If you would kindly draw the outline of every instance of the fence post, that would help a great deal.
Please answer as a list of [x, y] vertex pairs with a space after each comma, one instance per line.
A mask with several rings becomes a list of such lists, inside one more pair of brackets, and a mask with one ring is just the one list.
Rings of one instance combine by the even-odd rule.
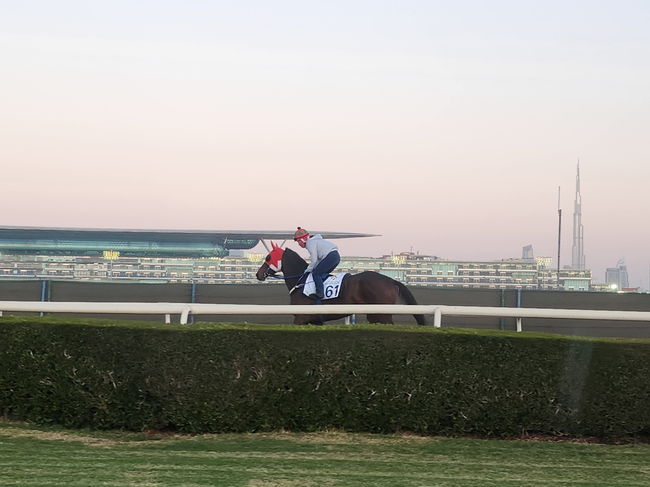
[[[196, 303], [196, 282], [192, 281], [191, 288], [191, 303], [194, 304]], [[194, 322], [194, 317], [192, 314], [189, 318], [191, 324], [195, 323]]]
[[[517, 308], [521, 308], [522, 300], [522, 291], [521, 289], [517, 289], [517, 293], [516, 306]], [[520, 317], [516, 318], [516, 329], [517, 333], [522, 331], [522, 319], [523, 318]]]
[[441, 326], [442, 313], [441, 308], [437, 307], [436, 306], [434, 313], [434, 327], [440, 328]]
[[180, 324], [183, 325], [187, 324], [188, 322], [188, 317], [190, 312], [190, 308], [188, 307], [187, 307], [182, 310], [180, 318]]
[[[500, 292], [500, 307], [505, 307], [505, 289], [501, 289]], [[505, 330], [505, 319], [501, 316], [499, 319], [499, 329], [501, 330]]]
[[356, 324], [356, 314], [345, 316], [344, 323], [348, 325], [351, 324]]
[[[47, 281], [42, 279], [41, 284], [41, 295], [40, 300], [41, 302], [45, 302], [47, 297]], [[40, 312], [38, 316], [44, 316], [44, 312]]]

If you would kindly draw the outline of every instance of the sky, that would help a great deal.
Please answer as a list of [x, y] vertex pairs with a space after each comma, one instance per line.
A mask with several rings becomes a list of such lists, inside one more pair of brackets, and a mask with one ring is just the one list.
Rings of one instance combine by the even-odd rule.
[[595, 282], [604, 282], [605, 270], [624, 258], [632, 286], [649, 287], [650, 269], [650, 28], [650, 3], [645, 0], [450, 1], [201, 1], [195, 0], [31, 1], [0, 0], [0, 153], [2, 225], [105, 228], [291, 230], [300, 225], [310, 230], [373, 233], [380, 237], [337, 241], [343, 255], [377, 256], [407, 251], [454, 260], [492, 260], [521, 256], [522, 247], [532, 243], [536, 256], [558, 257], [558, 192], [562, 216], [560, 265], [570, 264], [576, 169], [580, 161], [585, 256]]

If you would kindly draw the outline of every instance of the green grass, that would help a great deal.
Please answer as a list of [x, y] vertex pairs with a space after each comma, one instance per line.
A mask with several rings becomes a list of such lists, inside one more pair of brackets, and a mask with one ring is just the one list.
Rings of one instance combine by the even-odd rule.
[[419, 326], [411, 324], [398, 324], [394, 325], [361, 323], [353, 325], [335, 324], [329, 324], [323, 326], [284, 324], [269, 324], [230, 322], [208, 322], [198, 321], [189, 325], [165, 324], [160, 321], [129, 320], [67, 316], [63, 315], [27, 316], [18, 316], [5, 313], [0, 319], [0, 324], [5, 323], [10, 324], [15, 323], [89, 326], [140, 329], [160, 329], [189, 332], [208, 330], [272, 331], [287, 331], [320, 333], [364, 330], [377, 331], [386, 331], [402, 333], [424, 333], [450, 335], [463, 335], [526, 338], [540, 338], [552, 340], [563, 339], [573, 341], [632, 343], [650, 343], [650, 339], [646, 338], [587, 337], [572, 335], [562, 335], [551, 333], [467, 328], [461, 328], [446, 326], [439, 328], [432, 327], [432, 320], [429, 326]]
[[5, 421], [0, 423], [0, 486], [185, 486], [312, 487], [349, 486], [398, 487], [449, 486], [459, 487], [520, 486], [650, 486], [650, 444], [611, 445], [558, 442], [487, 440], [389, 435], [385, 436], [336, 432], [312, 433], [275, 433], [186, 436], [64, 430]]

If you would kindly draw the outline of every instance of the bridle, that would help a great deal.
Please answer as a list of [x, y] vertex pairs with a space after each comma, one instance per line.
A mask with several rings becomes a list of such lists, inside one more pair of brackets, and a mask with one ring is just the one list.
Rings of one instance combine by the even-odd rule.
[[[302, 272], [299, 274], [287, 276], [283, 273], [282, 266], [282, 260], [284, 251], [278, 256], [273, 253], [281, 249], [272, 243], [273, 247], [272, 251], [267, 257], [265, 261], [266, 267], [263, 274], [264, 279], [270, 278], [287, 280], [298, 278], [298, 281], [289, 294], [291, 294], [295, 289], [301, 285], [301, 278], [306, 275]], [[271, 259], [273, 255], [276, 260]], [[276, 274], [282, 274], [284, 275], [280, 276]]]
[[273, 270], [267, 263], [267, 267], [265, 271], [264, 270], [264, 275], [263, 275], [265, 279], [270, 277], [278, 279], [281, 279], [281, 277], [276, 276], [277, 271]]
[[297, 278], [301, 277], [304, 275], [303, 273], [290, 276], [278, 276], [275, 274], [282, 273], [283, 275], [282, 271], [275, 271], [269, 267], [265, 270], [264, 277], [266, 278], [270, 277], [276, 279], [284, 279], [282, 280]]

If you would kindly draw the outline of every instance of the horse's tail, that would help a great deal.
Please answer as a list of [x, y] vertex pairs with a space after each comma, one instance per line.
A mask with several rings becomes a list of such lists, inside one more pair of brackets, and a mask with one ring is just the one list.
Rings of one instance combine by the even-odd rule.
[[[415, 298], [409, 289], [402, 283], [398, 281], [395, 281], [397, 285], [401, 298], [409, 305], [416, 305], [418, 304]], [[420, 314], [413, 314], [414, 317], [418, 325], [427, 325], [426, 320], [424, 315]]]

